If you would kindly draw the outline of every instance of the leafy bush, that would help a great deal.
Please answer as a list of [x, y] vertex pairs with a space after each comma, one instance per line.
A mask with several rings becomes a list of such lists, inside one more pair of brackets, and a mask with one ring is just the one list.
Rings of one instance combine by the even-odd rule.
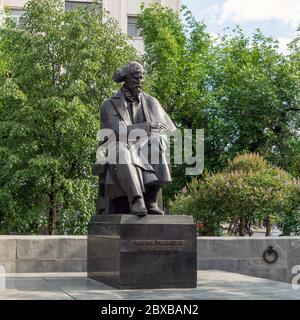
[[[195, 220], [205, 225], [204, 234], [211, 233], [210, 230], [220, 230], [221, 224], [229, 223], [233, 220], [238, 219], [243, 220], [243, 218], [262, 221], [267, 220], [270, 224], [275, 223], [289, 224], [289, 229], [296, 229], [300, 226], [298, 217], [299, 213], [300, 200], [299, 193], [299, 181], [295, 180], [289, 173], [266, 162], [262, 157], [257, 154], [245, 154], [238, 156], [228, 163], [228, 165], [222, 172], [213, 174], [205, 174], [203, 179], [193, 179], [182, 192], [176, 196], [175, 201], [170, 202], [171, 212], [175, 214], [192, 214]], [[245, 225], [244, 230], [239, 233], [241, 235], [245, 234]]]

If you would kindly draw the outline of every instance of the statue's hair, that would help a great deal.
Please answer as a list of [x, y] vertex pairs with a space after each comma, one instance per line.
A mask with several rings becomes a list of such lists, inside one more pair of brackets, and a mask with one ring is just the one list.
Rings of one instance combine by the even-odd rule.
[[117, 69], [114, 74], [113, 79], [115, 82], [120, 83], [125, 81], [127, 75], [138, 72], [144, 72], [144, 68], [143, 67], [140, 63], [135, 61], [132, 61], [127, 64], [121, 69]]

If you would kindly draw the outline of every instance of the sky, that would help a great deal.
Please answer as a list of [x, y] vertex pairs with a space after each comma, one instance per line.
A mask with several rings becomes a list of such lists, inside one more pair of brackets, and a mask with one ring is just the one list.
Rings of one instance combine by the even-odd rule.
[[232, 28], [239, 24], [246, 34], [251, 35], [258, 27], [267, 36], [271, 36], [279, 41], [279, 48], [282, 53], [288, 53], [286, 44], [296, 37], [297, 33], [297, 29], [300, 25], [300, 0], [183, 0], [182, 3], [186, 5], [188, 8], [198, 20], [204, 20], [208, 31], [213, 34], [224, 33], [223, 28], [228, 27]]

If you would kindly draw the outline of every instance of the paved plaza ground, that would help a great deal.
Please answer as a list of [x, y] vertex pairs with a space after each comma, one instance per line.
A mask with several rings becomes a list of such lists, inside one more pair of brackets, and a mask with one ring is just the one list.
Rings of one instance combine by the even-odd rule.
[[146, 299], [169, 299], [173, 300], [184, 299], [213, 299], [244, 300], [295, 299], [300, 300], [300, 289], [296, 290], [292, 288], [291, 284], [232, 273], [221, 271], [198, 271], [198, 286], [194, 289], [125, 290], [118, 290], [88, 278], [86, 273], [57, 273], [23, 274], [7, 274], [5, 285], [6, 289], [0, 289], [0, 299], [46, 299], [61, 300], [66, 299], [85, 300]]

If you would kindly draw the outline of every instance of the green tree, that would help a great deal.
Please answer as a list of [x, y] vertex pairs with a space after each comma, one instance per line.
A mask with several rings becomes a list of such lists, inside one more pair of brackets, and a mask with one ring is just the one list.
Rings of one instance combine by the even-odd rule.
[[35, 233], [46, 227], [50, 235], [55, 232], [66, 233], [83, 233], [93, 211], [97, 188], [97, 182], [91, 173], [91, 166], [95, 161], [97, 144], [96, 135], [99, 128], [99, 108], [103, 100], [113, 92], [115, 87], [111, 78], [114, 71], [117, 67], [136, 57], [135, 49], [128, 45], [127, 38], [120, 30], [116, 22], [101, 10], [102, 2], [96, 1], [91, 10], [83, 8], [68, 12], [64, 12], [64, 0], [32, 0], [26, 4], [25, 24], [20, 29], [10, 20], [0, 29], [1, 45], [1, 57], [7, 66], [7, 73], [0, 78], [0, 206], [2, 213], [2, 232], [14, 231], [24, 233]]
[[234, 158], [222, 172], [206, 175], [203, 180], [195, 179], [188, 185], [187, 189], [177, 195], [175, 201], [171, 202], [171, 213], [180, 214], [184, 213], [193, 215], [195, 221], [201, 222], [205, 227], [201, 230], [204, 234], [215, 235], [220, 234], [222, 224], [238, 220], [240, 221], [239, 228], [239, 235], [243, 236], [246, 232], [246, 222], [261, 221], [265, 220], [267, 223], [267, 230], [266, 235], [270, 235], [270, 229], [272, 224], [288, 224], [288, 229], [294, 231], [299, 229], [300, 203], [299, 191], [300, 181], [295, 180], [290, 174], [285, 171], [266, 162], [262, 157], [257, 154], [244, 154]]
[[215, 48], [216, 64], [216, 71], [213, 76], [215, 83], [213, 87], [216, 105], [220, 107], [220, 115], [223, 120], [225, 143], [221, 148], [226, 151], [219, 154], [225, 159], [241, 152], [259, 152], [272, 161], [286, 169], [293, 171], [286, 157], [299, 152], [293, 152], [292, 146], [297, 139], [296, 131], [299, 124], [299, 72], [296, 65], [290, 56], [285, 56], [278, 52], [278, 43], [271, 38], [266, 37], [258, 30], [253, 34], [252, 39], [244, 35], [241, 29], [237, 28], [233, 37], [224, 36], [220, 44]]
[[[208, 90], [208, 85], [209, 71], [212, 57], [209, 50], [212, 44], [209, 34], [205, 30], [205, 25], [196, 21], [187, 9], [183, 7], [182, 14], [185, 22], [182, 23], [179, 13], [175, 12], [168, 8], [157, 4], [153, 4], [147, 7], [143, 7], [138, 21], [142, 31], [141, 32], [144, 38], [145, 50], [144, 60], [147, 72], [146, 89], [160, 101], [175, 122], [178, 128], [182, 129], [187, 128], [192, 129], [205, 128], [204, 107], [211, 98], [211, 94]], [[189, 178], [185, 176], [185, 166], [173, 166], [172, 170], [173, 182], [165, 191], [166, 200], [185, 185]]]
[[[147, 89], [160, 100], [180, 128], [205, 129], [205, 166], [208, 171], [220, 170], [226, 166], [227, 160], [242, 152], [259, 152], [272, 162], [291, 172], [294, 176], [299, 176], [299, 80], [299, 40], [295, 39], [291, 46], [291, 55], [285, 56], [279, 52], [277, 41], [265, 36], [258, 29], [250, 38], [245, 35], [239, 26], [228, 35], [215, 38], [210, 37], [202, 22], [197, 22], [187, 9], [183, 8], [181, 20], [178, 14], [157, 4], [143, 8], [139, 21], [145, 41], [145, 53], [144, 58], [148, 73]], [[174, 183], [170, 188], [169, 196], [180, 189], [189, 179], [184, 177], [184, 166], [173, 168]]]
[[[300, 125], [300, 34], [298, 33], [298, 35], [289, 45], [289, 54], [288, 58], [289, 62], [289, 74], [284, 76], [282, 81], [284, 86], [280, 87], [285, 93], [285, 107], [282, 111], [281, 118], [287, 127], [288, 124], [288, 130], [282, 130], [282, 125], [278, 124], [277, 131], [285, 133], [285, 138], [278, 141], [278, 145], [274, 154], [270, 155], [269, 159], [274, 161], [294, 175], [299, 177], [300, 173], [300, 135], [299, 131]], [[277, 156], [280, 151], [279, 160]], [[299, 33], [300, 28], [298, 28]]]

